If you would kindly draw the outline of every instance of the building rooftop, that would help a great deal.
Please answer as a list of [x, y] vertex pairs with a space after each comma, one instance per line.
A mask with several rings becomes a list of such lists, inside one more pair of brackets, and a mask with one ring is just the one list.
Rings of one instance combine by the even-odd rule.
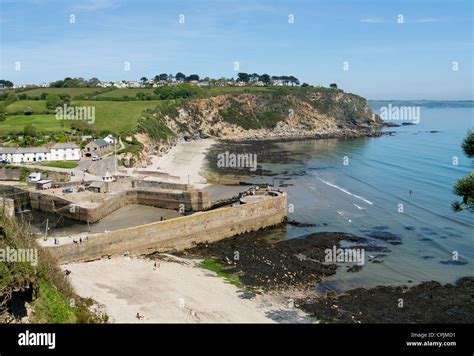
[[93, 141], [93, 143], [100, 147], [108, 146], [109, 144], [110, 143], [104, 140], [95, 140], [97, 141]]
[[76, 144], [72, 143], [57, 143], [51, 148], [58, 149], [77, 149], [79, 148]]
[[89, 188], [102, 188], [105, 184], [106, 186], [107, 182], [99, 181], [92, 181], [94, 182], [90, 183]]

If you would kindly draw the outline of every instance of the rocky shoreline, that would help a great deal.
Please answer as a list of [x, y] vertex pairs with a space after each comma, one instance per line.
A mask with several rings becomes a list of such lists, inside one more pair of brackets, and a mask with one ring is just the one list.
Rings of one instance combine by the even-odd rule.
[[378, 286], [370, 289], [362, 288], [353, 289], [341, 295], [331, 294], [320, 297], [309, 297], [295, 302], [299, 307], [313, 317], [325, 322], [336, 323], [474, 323], [474, 277], [465, 277], [460, 279], [454, 284], [442, 285], [435, 281], [424, 282], [413, 287], [401, 286]]
[[[339, 248], [343, 241], [353, 243], [352, 247], [363, 246], [373, 250], [377, 248], [365, 238], [344, 233], [332, 232], [313, 233], [297, 239], [273, 241], [264, 238], [264, 231], [246, 234], [211, 244], [201, 244], [191, 249], [179, 253], [180, 256], [198, 258], [218, 262], [226, 273], [237, 276], [245, 288], [260, 293], [280, 293], [286, 296], [296, 295], [295, 306], [304, 311], [317, 322], [358, 323], [474, 323], [474, 277], [467, 277], [460, 280], [454, 285], [442, 285], [434, 280], [410, 287], [404, 286], [378, 286], [374, 288], [358, 288], [339, 294], [330, 292], [323, 295], [316, 292], [315, 287], [337, 271], [339, 265], [323, 263], [326, 249]], [[349, 268], [349, 272], [359, 272], [361, 268]]]
[[340, 131], [322, 132], [309, 133], [306, 131], [287, 132], [277, 133], [272, 132], [264, 133], [257, 133], [248, 132], [243, 136], [228, 137], [219, 140], [222, 142], [229, 141], [229, 142], [254, 141], [262, 141], [285, 142], [304, 140], [329, 139], [348, 139], [366, 137], [379, 137], [385, 135], [389, 135], [394, 132], [386, 131], [382, 131], [373, 128], [368, 130], [362, 129], [338, 130]]

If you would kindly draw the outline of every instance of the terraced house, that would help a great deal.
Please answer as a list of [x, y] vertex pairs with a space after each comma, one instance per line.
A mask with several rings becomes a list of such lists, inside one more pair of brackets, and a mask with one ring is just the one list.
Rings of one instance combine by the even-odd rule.
[[1, 160], [13, 163], [42, 162], [53, 161], [71, 161], [80, 160], [81, 156], [80, 148], [76, 145], [72, 143], [58, 143], [50, 148], [44, 147], [29, 147], [25, 148], [21, 147], [0, 147], [0, 158]]

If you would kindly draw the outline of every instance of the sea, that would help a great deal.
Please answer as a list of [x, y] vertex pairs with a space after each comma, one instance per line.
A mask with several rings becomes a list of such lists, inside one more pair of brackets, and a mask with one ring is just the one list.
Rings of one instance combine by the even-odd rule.
[[[266, 234], [273, 239], [291, 239], [317, 232], [343, 232], [367, 238], [369, 242], [383, 247], [383, 251], [366, 251], [363, 268], [358, 272], [347, 272], [348, 265], [341, 265], [336, 274], [316, 287], [321, 291], [342, 291], [359, 287], [371, 287], [379, 285], [408, 285], [432, 280], [450, 284], [465, 276], [474, 276], [474, 214], [468, 211], [454, 212], [451, 207], [452, 202], [460, 199], [452, 193], [457, 180], [473, 171], [474, 162], [465, 155], [461, 147], [468, 130], [474, 128], [474, 110], [472, 102], [451, 103], [403, 102], [420, 110], [414, 124], [383, 128], [384, 136], [350, 139], [330, 139], [272, 143], [271, 147], [276, 157], [284, 152], [288, 159], [282, 161], [258, 162], [259, 167], [265, 174], [251, 178], [251, 182], [273, 182], [288, 193], [289, 219], [315, 226], [306, 227], [288, 226], [284, 229], [269, 230]], [[387, 107], [387, 102], [369, 102], [374, 112], [381, 114]], [[400, 124], [399, 117], [392, 121]]]

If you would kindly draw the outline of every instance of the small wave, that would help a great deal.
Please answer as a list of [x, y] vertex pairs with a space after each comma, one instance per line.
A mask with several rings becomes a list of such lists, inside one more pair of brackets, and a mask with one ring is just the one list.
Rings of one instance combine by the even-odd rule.
[[337, 213], [347, 221], [350, 223], [352, 222], [352, 220], [346, 216], [344, 212], [342, 211], [337, 211]]
[[331, 183], [324, 180], [318, 177], [317, 177], [320, 181], [327, 185], [339, 190], [345, 193], [363, 201], [368, 204], [372, 205], [374, 204], [370, 201], [360, 196], [354, 194], [343, 188]]
[[366, 210], [366, 208], [364, 208], [354, 203], [353, 204], [354, 206], [360, 210]]

